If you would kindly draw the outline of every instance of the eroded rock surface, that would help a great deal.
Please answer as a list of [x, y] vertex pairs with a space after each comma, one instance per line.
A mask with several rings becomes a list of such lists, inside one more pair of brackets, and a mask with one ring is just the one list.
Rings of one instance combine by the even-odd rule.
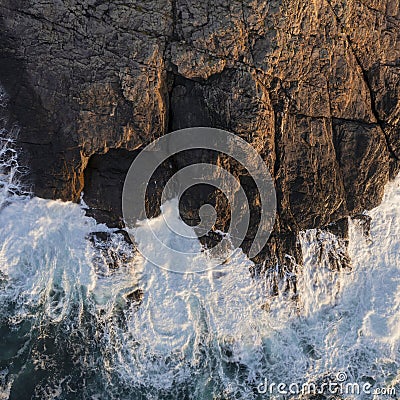
[[[263, 156], [275, 180], [278, 197], [279, 216], [266, 255], [283, 259], [285, 252], [299, 257], [294, 238], [299, 230], [325, 226], [380, 203], [385, 183], [399, 171], [400, 145], [400, 86], [400, 6], [397, 0], [337, 0], [309, 1], [255, 0], [246, 2], [235, 0], [196, 1], [192, 0], [123, 1], [75, 0], [49, 2], [42, 0], [2, 0], [0, 4], [1, 28], [0, 80], [10, 97], [9, 110], [21, 126], [19, 141], [35, 193], [43, 197], [77, 201], [84, 190], [86, 203], [99, 211], [97, 217], [117, 225], [120, 212], [120, 196], [102, 192], [116, 186], [117, 195], [129, 162], [141, 148], [156, 138], [172, 130], [194, 126], [209, 126], [226, 129], [249, 141]], [[187, 162], [183, 156], [172, 161], [177, 169]], [[221, 216], [221, 226], [229, 220]]]

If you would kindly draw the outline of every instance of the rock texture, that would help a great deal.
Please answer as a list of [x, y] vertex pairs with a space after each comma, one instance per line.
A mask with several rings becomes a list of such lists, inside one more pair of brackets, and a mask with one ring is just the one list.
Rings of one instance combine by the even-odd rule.
[[[192, 0], [71, 0], [50, 2], [46, 0], [0, 0], [0, 79], [10, 98], [10, 111], [21, 127], [19, 140], [35, 193], [39, 196], [77, 201], [84, 190], [86, 202], [98, 211], [97, 216], [117, 225], [121, 198], [109, 194], [120, 190], [125, 172], [141, 147], [169, 131], [190, 126], [211, 126], [227, 129], [249, 141], [264, 157], [276, 182], [279, 210], [276, 228], [266, 252], [272, 262], [275, 256], [283, 260], [285, 252], [300, 257], [294, 238], [299, 230], [326, 226], [379, 204], [386, 181], [399, 171], [400, 145], [400, 85], [400, 6], [398, 0], [249, 0], [210, 0], [201, 2]], [[185, 156], [172, 161], [175, 169], [185, 164]], [[219, 221], [223, 225], [230, 219], [226, 216]]]

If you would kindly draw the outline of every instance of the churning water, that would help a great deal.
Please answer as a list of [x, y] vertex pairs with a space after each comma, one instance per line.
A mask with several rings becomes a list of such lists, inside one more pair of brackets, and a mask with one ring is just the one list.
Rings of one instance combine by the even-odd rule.
[[[344, 246], [332, 234], [316, 231], [303, 232], [299, 237], [304, 255], [304, 266], [297, 268], [299, 300], [290, 299], [284, 292], [269, 298], [268, 280], [251, 276], [252, 262], [238, 250], [228, 262], [215, 269], [199, 274], [176, 274], [155, 267], [144, 259], [116, 233], [86, 216], [82, 206], [21, 195], [18, 190], [16, 154], [4, 133], [0, 151], [0, 324], [0, 399], [222, 399], [311, 398], [297, 393], [280, 394], [276, 391], [264, 393], [270, 383], [296, 384], [311, 383], [321, 384], [331, 377], [345, 376], [345, 380], [389, 392], [389, 395], [344, 393], [333, 398], [393, 398], [400, 390], [400, 179], [388, 184], [382, 204], [368, 213], [372, 218], [370, 237], [365, 237], [358, 224], [350, 222], [350, 244], [351, 268], [332, 270], [329, 260], [340, 256]], [[166, 235], [161, 221], [154, 219], [152, 225]], [[141, 244], [156, 252], [158, 247], [150, 241]], [[102, 232], [104, 240], [98, 241], [92, 232]], [[146, 241], [146, 235], [138, 235], [139, 240]]]

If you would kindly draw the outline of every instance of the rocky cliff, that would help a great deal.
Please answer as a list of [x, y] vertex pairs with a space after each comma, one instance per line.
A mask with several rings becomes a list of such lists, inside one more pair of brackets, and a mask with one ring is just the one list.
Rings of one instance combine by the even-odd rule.
[[[400, 6], [398, 0], [201, 0], [68, 0], [64, 1], [26, 0], [0, 0], [0, 81], [10, 97], [9, 111], [21, 127], [18, 143], [30, 172], [29, 176], [34, 192], [43, 197], [77, 201], [82, 192], [98, 218], [117, 225], [120, 212], [120, 193], [127, 168], [143, 146], [169, 131], [192, 126], [213, 126], [233, 132], [251, 143], [265, 159], [276, 183], [279, 217], [266, 254], [273, 258], [286, 253], [296, 254], [295, 235], [301, 229], [326, 226], [379, 204], [385, 183], [399, 171], [400, 145], [400, 85]], [[174, 159], [173, 171], [188, 163], [187, 156]], [[229, 219], [221, 217], [221, 226]], [[171, 172], [161, 171], [160, 177]]]

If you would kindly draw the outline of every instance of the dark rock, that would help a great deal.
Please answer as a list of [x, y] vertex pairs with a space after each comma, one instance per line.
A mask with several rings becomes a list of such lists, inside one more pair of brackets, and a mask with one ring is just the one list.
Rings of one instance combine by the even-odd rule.
[[111, 149], [105, 154], [95, 154], [91, 156], [85, 169], [84, 176], [84, 200], [90, 208], [87, 213], [100, 221], [106, 221], [110, 227], [123, 227], [122, 217], [122, 206], [121, 202], [123, 185], [125, 176], [128, 171], [131, 164], [140, 150], [130, 151], [123, 149]]
[[346, 240], [348, 239], [349, 229], [349, 225], [347, 217], [342, 219], [337, 221], [330, 224], [324, 228], [327, 231], [332, 233], [337, 237]]
[[386, 144], [379, 125], [375, 124], [363, 124], [358, 122], [333, 119], [333, 136], [337, 158], [339, 164], [343, 179], [347, 209], [350, 214], [358, 213], [376, 206], [376, 199], [382, 198], [384, 186], [380, 183], [389, 181], [389, 159]]
[[132, 304], [137, 307], [138, 306], [142, 303], [144, 295], [144, 293], [142, 289], [136, 289], [136, 290], [126, 295], [126, 300], [131, 304]]
[[369, 216], [365, 214], [357, 214], [352, 217], [353, 221], [357, 222], [361, 229], [363, 234], [366, 238], [370, 238], [370, 234], [371, 224], [372, 218]]
[[99, 275], [108, 275], [110, 272], [119, 268], [123, 265], [132, 262], [135, 252], [129, 237], [126, 232], [117, 230], [116, 232], [106, 231], [93, 232], [87, 237], [92, 244], [95, 251], [93, 256], [93, 260], [96, 270]]

